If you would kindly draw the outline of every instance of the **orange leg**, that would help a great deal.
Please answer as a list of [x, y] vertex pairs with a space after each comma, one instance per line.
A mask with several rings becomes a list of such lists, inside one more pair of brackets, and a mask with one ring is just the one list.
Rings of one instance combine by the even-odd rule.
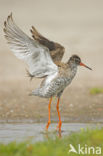
[[48, 130], [48, 128], [51, 122], [50, 119], [50, 108], [51, 108], [52, 96], [49, 101], [48, 110], [48, 122], [46, 126], [46, 130]]
[[57, 128], [59, 128], [59, 132], [61, 132], [61, 126], [62, 124], [60, 114], [59, 109], [59, 105], [60, 99], [58, 97], [57, 105], [57, 109], [59, 120]]

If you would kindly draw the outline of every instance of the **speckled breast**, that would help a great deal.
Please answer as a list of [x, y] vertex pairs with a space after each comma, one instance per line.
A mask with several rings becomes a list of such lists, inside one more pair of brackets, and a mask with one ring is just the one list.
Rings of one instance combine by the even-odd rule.
[[53, 79], [50, 83], [46, 84], [44, 82], [44, 85], [40, 88], [39, 88], [36, 90], [35, 91], [33, 94], [37, 96], [48, 98], [52, 97], [53, 96], [59, 96], [60, 97], [62, 93], [66, 86], [68, 86], [70, 84], [76, 73], [76, 70], [74, 70], [68, 75], [67, 73], [67, 76], [58, 76], [58, 77]]
[[64, 90], [67, 85], [69, 85], [72, 80], [73, 79], [68, 78], [60, 77], [56, 79], [56, 80], [51, 82], [45, 89], [44, 93], [46, 97], [56, 96], [57, 94]]

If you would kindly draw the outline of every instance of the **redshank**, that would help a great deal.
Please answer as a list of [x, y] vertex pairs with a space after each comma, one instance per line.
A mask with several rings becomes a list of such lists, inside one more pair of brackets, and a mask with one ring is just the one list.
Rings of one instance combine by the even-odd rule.
[[20, 59], [24, 60], [28, 65], [29, 68], [28, 73], [31, 78], [35, 77], [38, 78], [43, 78], [43, 80], [38, 88], [34, 90], [31, 94], [35, 96], [39, 96], [45, 98], [49, 98], [48, 113], [48, 122], [46, 126], [47, 131], [51, 121], [50, 118], [50, 111], [52, 99], [52, 97], [57, 96], [58, 100], [57, 101], [57, 110], [59, 119], [58, 126], [59, 131], [61, 131], [61, 126], [62, 124], [59, 109], [59, 104], [60, 98], [65, 88], [69, 85], [76, 74], [77, 72], [77, 67], [79, 66], [83, 66], [91, 70], [92, 69], [82, 63], [80, 57], [76, 55], [72, 55], [66, 63], [62, 63], [61, 61], [65, 51], [64, 47], [59, 44], [49, 40], [44, 37], [32, 26], [31, 32], [32, 34], [33, 40], [29, 37], [15, 24], [11, 13], [10, 15], [4, 23], [4, 28], [5, 36], [10, 46], [11, 51]]

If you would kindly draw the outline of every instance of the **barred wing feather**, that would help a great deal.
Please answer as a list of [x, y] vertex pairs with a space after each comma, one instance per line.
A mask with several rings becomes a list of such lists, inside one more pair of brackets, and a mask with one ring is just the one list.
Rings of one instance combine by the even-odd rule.
[[35, 77], [44, 77], [55, 73], [58, 72], [58, 67], [54, 64], [50, 55], [49, 50], [48, 48], [42, 45], [37, 41], [30, 38], [15, 24], [13, 19], [11, 14], [9, 17], [8, 15], [7, 21], [4, 22], [4, 28], [5, 36], [8, 42], [13, 53], [20, 59], [25, 60], [29, 67], [29, 73]]

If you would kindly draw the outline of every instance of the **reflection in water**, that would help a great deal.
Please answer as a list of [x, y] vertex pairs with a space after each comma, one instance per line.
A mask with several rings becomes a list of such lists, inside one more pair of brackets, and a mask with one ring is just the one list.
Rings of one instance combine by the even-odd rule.
[[[90, 124], [74, 123], [63, 123], [62, 130], [63, 131], [59, 132], [55, 130], [56, 126], [56, 124], [51, 124], [51, 126], [50, 126], [48, 131], [45, 131], [45, 124], [43, 123], [23, 123], [25, 124], [21, 123], [22, 124], [10, 123], [11, 124], [5, 123], [6, 124], [2, 123], [4, 124], [0, 124], [0, 143], [8, 143], [12, 141], [19, 141], [28, 140], [32, 140], [32, 142], [42, 141], [47, 139], [52, 138], [58, 137], [60, 138], [71, 133], [71, 132], [75, 132], [80, 130], [81, 128], [92, 127], [92, 128], [97, 126], [97, 124]], [[100, 124], [99, 126], [101, 126]]]
[[44, 137], [44, 139], [49, 139], [55, 137], [61, 138], [62, 136], [62, 132], [64, 131], [59, 131], [55, 130], [53, 133], [53, 131], [49, 132], [50, 131], [45, 131], [45, 133], [43, 133]]
[[59, 135], [58, 135], [60, 139], [62, 137], [61, 132], [61, 131], [58, 132]]

